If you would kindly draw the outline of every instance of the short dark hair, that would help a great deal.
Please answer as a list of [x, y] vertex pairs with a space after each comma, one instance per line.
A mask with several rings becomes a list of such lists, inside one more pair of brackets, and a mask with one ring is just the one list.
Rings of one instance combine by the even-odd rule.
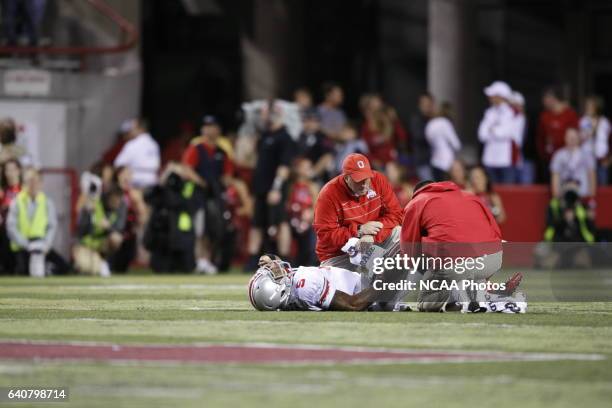
[[322, 84], [322, 93], [324, 98], [336, 88], [341, 88], [339, 84], [336, 82], [331, 81], [327, 81]]
[[11, 144], [16, 142], [16, 135], [17, 131], [15, 123], [13, 119], [9, 118], [4, 119], [0, 120], [0, 144], [4, 145]]
[[18, 159], [14, 158], [11, 158], [0, 165], [0, 189], [6, 189], [9, 187], [7, 178], [6, 177], [5, 172], [7, 165], [11, 163], [15, 164], [18, 168], [20, 173], [19, 180], [20, 178], [20, 184], [22, 183], [23, 177], [22, 167], [21, 164]]
[[551, 85], [547, 87], [543, 91], [542, 95], [550, 95], [559, 100], [563, 100], [565, 99], [563, 90], [561, 86], [557, 85]]
[[432, 180], [423, 180], [416, 184], [414, 188], [413, 193], [415, 193], [422, 188], [430, 184], [434, 183], [434, 181]]

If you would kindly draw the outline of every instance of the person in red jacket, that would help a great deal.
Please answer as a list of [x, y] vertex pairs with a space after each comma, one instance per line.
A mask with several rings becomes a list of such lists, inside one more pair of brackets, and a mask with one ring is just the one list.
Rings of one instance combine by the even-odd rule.
[[355, 153], [347, 156], [342, 165], [342, 174], [329, 181], [322, 189], [315, 204], [314, 229], [316, 233], [316, 253], [322, 265], [336, 266], [351, 270], [356, 270], [356, 266], [350, 263], [349, 256], [340, 250], [350, 238], [357, 237], [361, 249], [374, 243], [386, 249], [386, 256], [393, 256], [399, 252], [399, 236], [402, 211], [392, 186], [383, 174], [372, 170], [369, 161], [364, 155]]
[[556, 151], [564, 146], [565, 142], [565, 134], [568, 128], [578, 128], [578, 123], [579, 119], [577, 113], [562, 99], [560, 90], [552, 87], [544, 91], [542, 98], [542, 104], [544, 108], [539, 117], [536, 138], [536, 145], [539, 158], [540, 172], [540, 176], [543, 181], [548, 181], [549, 177], [548, 166], [553, 155]]
[[[492, 213], [478, 197], [471, 193], [463, 191], [453, 182], [440, 182], [424, 181], [415, 186], [413, 198], [405, 208], [401, 232], [401, 254], [413, 257], [419, 257], [424, 255], [433, 261], [437, 258], [454, 260], [455, 268], [439, 267], [425, 268], [424, 280], [452, 281], [461, 279], [476, 282], [485, 282], [501, 268], [502, 252], [502, 241], [500, 229]], [[421, 311], [447, 311], [447, 304], [451, 303], [451, 290], [420, 290], [417, 307]], [[466, 290], [458, 301], [472, 302], [483, 301], [484, 291]], [[462, 258], [465, 265], [459, 270], [457, 261]], [[467, 262], [468, 258], [474, 258], [471, 268]]]

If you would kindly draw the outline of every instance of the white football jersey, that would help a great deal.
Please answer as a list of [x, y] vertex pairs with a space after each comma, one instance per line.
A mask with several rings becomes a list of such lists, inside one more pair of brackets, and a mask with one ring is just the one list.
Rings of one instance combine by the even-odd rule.
[[325, 266], [314, 266], [312, 267], [300, 266], [293, 273], [291, 285], [291, 293], [287, 308], [290, 310], [304, 310], [319, 311], [328, 309], [337, 290], [352, 295], [361, 291], [361, 274], [340, 268]]

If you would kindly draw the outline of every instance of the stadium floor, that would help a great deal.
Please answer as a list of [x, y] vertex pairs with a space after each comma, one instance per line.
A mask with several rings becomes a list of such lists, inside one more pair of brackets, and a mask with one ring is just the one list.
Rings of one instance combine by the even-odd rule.
[[[125, 359], [57, 357], [41, 359], [0, 357], [0, 383], [0, 387], [69, 387], [70, 401], [57, 406], [92, 407], [309, 406], [499, 406], [504, 407], [579, 406], [608, 406], [612, 398], [612, 303], [573, 303], [531, 302], [526, 315], [485, 314], [353, 313], [256, 312], [251, 309], [245, 292], [247, 275], [202, 276], [151, 276], [129, 275], [106, 279], [82, 277], [56, 277], [40, 280], [25, 278], [0, 278], [0, 356], [9, 344], [110, 346], [118, 345], [149, 350], [143, 358]], [[220, 345], [254, 345], [258, 347], [242, 350], [243, 360], [225, 360], [218, 347], [213, 350], [217, 362], [151, 358], [151, 350], [164, 357], [163, 348]], [[330, 360], [280, 358], [276, 361], [253, 361], [252, 355], [263, 342], [267, 352], [281, 356], [298, 343], [304, 349], [324, 350]], [[372, 362], [358, 356], [339, 363], [332, 355], [351, 351], [372, 351], [371, 348], [431, 357], [419, 359], [387, 358]], [[547, 277], [535, 272], [526, 279], [528, 295], [540, 291], [544, 300]], [[446, 355], [493, 355], [493, 358], [449, 360]], [[26, 408], [27, 402], [11, 405]]]

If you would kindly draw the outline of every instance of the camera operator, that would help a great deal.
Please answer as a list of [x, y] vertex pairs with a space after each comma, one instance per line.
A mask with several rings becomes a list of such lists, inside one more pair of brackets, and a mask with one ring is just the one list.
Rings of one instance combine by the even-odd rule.
[[540, 253], [539, 264], [550, 267], [590, 267], [592, 262], [592, 255], [589, 244], [595, 243], [595, 228], [586, 208], [581, 202], [577, 183], [569, 182], [563, 185], [561, 198], [553, 197], [550, 202], [547, 217], [547, 227], [543, 238], [549, 243], [553, 243], [552, 247], [548, 246], [551, 250]]
[[96, 175], [86, 172], [81, 179], [81, 195], [77, 203], [79, 244], [74, 247], [73, 252], [76, 269], [82, 273], [90, 275], [110, 276], [111, 272], [107, 259], [121, 246], [123, 240], [122, 233], [126, 222], [127, 212], [127, 206], [123, 198], [123, 193], [119, 188], [115, 187], [104, 193], [102, 191], [102, 180]]
[[160, 185], [156, 186], [145, 194], [145, 200], [152, 210], [152, 214], [146, 227], [144, 238], [144, 245], [151, 253], [150, 267], [156, 272], [191, 272], [195, 266], [194, 248], [195, 244], [195, 234], [193, 222], [193, 217], [197, 207], [197, 201], [194, 196], [195, 184], [186, 180], [186, 171], [184, 166], [176, 163], [169, 163], [160, 179]]

